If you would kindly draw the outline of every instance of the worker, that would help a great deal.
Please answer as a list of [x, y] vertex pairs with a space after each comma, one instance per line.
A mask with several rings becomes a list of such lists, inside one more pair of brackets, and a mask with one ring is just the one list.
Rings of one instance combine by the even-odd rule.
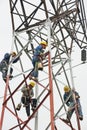
[[47, 45], [48, 45], [46, 41], [41, 41], [39, 45], [39, 46], [36, 47], [34, 51], [33, 60], [32, 58], [33, 69], [30, 74], [30, 79], [33, 78], [36, 80], [38, 77], [38, 70], [43, 70], [43, 63], [42, 62], [45, 57], [44, 50], [46, 49]]
[[22, 93], [21, 102], [17, 105], [16, 110], [20, 111], [19, 110], [21, 109], [22, 103], [24, 108], [25, 106], [27, 116], [30, 116], [30, 103], [31, 105], [32, 108], [31, 108], [33, 112], [36, 108], [37, 103], [37, 99], [35, 98], [31, 98], [34, 96], [33, 87], [34, 87], [36, 83], [34, 81], [30, 81], [29, 85], [26, 86], [26, 85], [23, 86], [21, 90]]
[[[12, 56], [11, 64], [12, 63], [16, 63], [19, 59], [21, 54], [17, 56], [16, 52], [14, 52], [10, 53], [11, 54], [7, 53], [5, 54], [3, 59], [0, 64], [0, 70], [2, 73], [2, 77], [5, 82], [6, 82], [7, 75], [8, 69], [10, 62], [10, 57]], [[12, 79], [13, 75], [12, 77], [13, 69], [14, 68], [10, 67], [10, 71], [9, 78]]]
[[[80, 120], [83, 120], [83, 116], [82, 109], [80, 102], [80, 97], [78, 93], [78, 92], [71, 90], [69, 86], [66, 85], [64, 88], [64, 92], [65, 92], [63, 97], [65, 102], [68, 107], [67, 118], [66, 117], [66, 122], [69, 123], [73, 113], [75, 111], [75, 104], [77, 106], [78, 115]], [[73, 97], [73, 94], [75, 94], [76, 104], [75, 103], [75, 101]]]

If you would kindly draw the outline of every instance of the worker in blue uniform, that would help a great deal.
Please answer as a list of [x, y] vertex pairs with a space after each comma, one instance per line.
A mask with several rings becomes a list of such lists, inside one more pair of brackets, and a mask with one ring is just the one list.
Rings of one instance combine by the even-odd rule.
[[[77, 109], [79, 118], [81, 120], [83, 120], [83, 116], [82, 109], [80, 101], [80, 97], [78, 93], [78, 92], [71, 90], [69, 86], [65, 86], [64, 88], [64, 92], [65, 92], [63, 97], [65, 102], [66, 102], [67, 107], [68, 105], [67, 119], [66, 118], [67, 124], [71, 118], [73, 113], [75, 110], [75, 105], [77, 105]], [[75, 103], [73, 96], [73, 94], [75, 94], [76, 104]]]
[[[2, 77], [5, 82], [6, 82], [7, 75], [8, 69], [10, 62], [10, 57], [12, 56], [11, 64], [12, 63], [16, 63], [19, 59], [21, 54], [17, 56], [16, 52], [11, 52], [13, 53], [7, 53], [5, 54], [3, 59], [0, 64], [0, 70], [2, 73]], [[12, 77], [13, 69], [14, 68], [10, 67], [10, 71], [9, 78], [12, 79], [13, 75]]]
[[31, 71], [30, 78], [34, 78], [36, 80], [38, 77], [38, 70], [43, 70], [43, 63], [42, 62], [45, 57], [44, 52], [45, 48], [46, 50], [47, 45], [48, 45], [46, 41], [41, 41], [39, 45], [40, 46], [38, 46], [35, 48], [33, 57], [32, 62], [33, 66], [33, 70]]

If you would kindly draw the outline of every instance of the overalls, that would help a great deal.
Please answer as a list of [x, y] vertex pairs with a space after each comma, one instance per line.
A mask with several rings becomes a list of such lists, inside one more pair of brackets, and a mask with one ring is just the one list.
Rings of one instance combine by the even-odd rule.
[[31, 71], [31, 76], [37, 78], [38, 76], [38, 63], [42, 62], [42, 58], [41, 55], [42, 55], [44, 51], [42, 45], [40, 45], [37, 47], [36, 48], [34, 52], [34, 55], [32, 60], [33, 68], [34, 66], [32, 73]]

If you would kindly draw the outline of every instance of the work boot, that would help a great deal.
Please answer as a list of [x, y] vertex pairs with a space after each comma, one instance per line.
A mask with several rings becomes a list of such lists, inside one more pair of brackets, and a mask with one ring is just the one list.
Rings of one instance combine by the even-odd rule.
[[29, 79], [32, 80], [36, 81], [37, 83], [38, 81], [38, 79], [37, 78], [30, 75], [29, 74]]
[[18, 110], [18, 112], [21, 108], [21, 103], [17, 105], [16, 110]]
[[9, 76], [10, 81], [13, 77], [12, 75], [9, 75]]
[[78, 117], [80, 118], [78, 119], [83, 120], [83, 117], [81, 116]]
[[32, 110], [33, 112], [36, 108], [37, 107], [32, 107], [31, 111]]
[[62, 119], [64, 122], [69, 123], [70, 123], [69, 119]]
[[29, 104], [24, 104], [23, 107], [25, 107], [29, 106]]
[[39, 66], [38, 70], [43, 71], [43, 68], [40, 68]]

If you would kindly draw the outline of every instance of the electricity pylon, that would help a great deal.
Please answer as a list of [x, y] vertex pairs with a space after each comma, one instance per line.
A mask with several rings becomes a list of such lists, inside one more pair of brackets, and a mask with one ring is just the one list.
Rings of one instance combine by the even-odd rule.
[[[31, 0], [9, 0], [10, 9], [12, 26], [13, 41], [11, 51], [15, 50], [18, 54], [23, 53], [20, 59], [20, 63], [16, 67], [13, 65], [15, 75], [11, 82], [7, 76], [7, 80], [5, 90], [4, 98], [1, 115], [0, 130], [2, 130], [7, 122], [9, 116], [11, 120], [9, 130], [17, 129], [22, 130], [22, 129], [27, 130], [27, 129], [32, 130], [55, 130], [59, 129], [61, 130], [60, 126], [58, 122], [61, 122], [63, 126], [72, 130], [81, 130], [80, 123], [77, 112], [76, 115], [77, 127], [72, 125], [72, 121], [70, 124], [63, 122], [61, 116], [66, 115], [67, 110], [64, 102], [62, 97], [63, 93], [62, 90], [64, 85], [69, 85], [73, 89], [75, 89], [73, 76], [72, 57], [73, 49], [74, 51], [76, 47], [80, 50], [87, 47], [87, 38], [86, 31], [87, 27], [85, 11], [84, 4], [83, 0], [66, 0], [68, 1], [62, 0], [37, 0], [39, 1]], [[18, 113], [15, 108], [17, 104], [21, 97], [20, 89], [24, 83], [29, 82], [29, 76], [32, 69], [32, 58], [35, 47], [39, 44], [41, 40], [46, 40], [48, 43], [48, 47], [46, 53], [46, 57], [43, 61], [44, 69], [41, 73], [40, 71], [39, 74], [37, 85], [35, 89], [35, 95], [38, 100], [38, 104], [36, 110], [32, 113], [30, 117], [26, 117], [26, 112], [22, 110]]]

